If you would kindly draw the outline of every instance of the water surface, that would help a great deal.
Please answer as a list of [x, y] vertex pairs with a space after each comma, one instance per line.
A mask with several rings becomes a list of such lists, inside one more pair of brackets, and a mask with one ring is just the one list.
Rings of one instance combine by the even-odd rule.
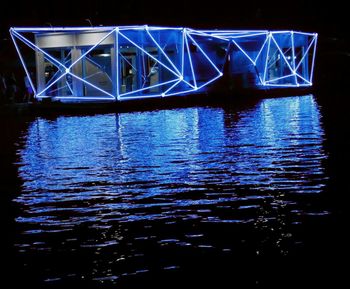
[[[240, 281], [247, 286], [261, 283], [258, 266], [260, 258], [271, 258], [295, 255], [307, 242], [304, 232], [310, 222], [320, 222], [330, 214], [328, 208], [319, 201], [328, 179], [324, 164], [327, 157], [324, 147], [325, 136], [318, 105], [312, 95], [258, 100], [245, 107], [194, 107], [152, 111], [78, 116], [38, 117], [31, 122], [21, 138], [17, 154], [18, 173], [21, 180], [21, 190], [14, 199], [17, 207], [15, 247], [27, 278], [43, 287], [74, 285], [100, 288], [118, 286], [128, 288], [148, 284], [159, 285], [156, 280], [164, 280], [179, 282], [183, 276], [194, 278], [210, 272], [214, 275], [207, 279]], [[248, 280], [243, 278], [246, 269], [251, 270]]]

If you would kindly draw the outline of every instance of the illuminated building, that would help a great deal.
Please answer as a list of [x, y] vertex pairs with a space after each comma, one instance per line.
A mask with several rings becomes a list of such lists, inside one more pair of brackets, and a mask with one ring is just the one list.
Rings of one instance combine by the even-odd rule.
[[145, 26], [87, 27], [11, 28], [10, 33], [26, 73], [29, 77], [36, 99], [50, 98], [63, 101], [113, 101], [192, 94], [200, 94], [211, 90], [217, 81], [224, 75], [233, 80], [234, 84], [241, 88], [265, 89], [269, 88], [308, 87], [312, 86], [313, 72], [317, 41], [317, 34], [294, 31], [236, 30], [196, 30], [188, 28], [160, 27]]

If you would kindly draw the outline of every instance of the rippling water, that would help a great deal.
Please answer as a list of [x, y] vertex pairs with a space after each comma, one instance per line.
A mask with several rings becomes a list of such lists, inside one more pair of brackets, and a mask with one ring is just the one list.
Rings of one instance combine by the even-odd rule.
[[156, 276], [176, 276], [177, 272], [191, 272], [191, 266], [216, 266], [207, 261], [229, 261], [232, 265], [233, 259], [254, 256], [287, 256], [302, 246], [303, 238], [298, 229], [307, 220], [328, 215], [328, 211], [313, 204], [328, 182], [323, 163], [327, 156], [323, 148], [324, 136], [319, 109], [312, 95], [303, 96], [260, 100], [246, 108], [196, 107], [166, 110], [85, 116], [61, 116], [52, 119], [38, 118], [31, 122], [17, 152], [19, 175], [23, 183], [21, 191], [14, 200], [19, 208], [16, 220], [19, 230], [15, 245], [22, 261], [41, 286], [68, 284], [99, 286], [127, 285]]

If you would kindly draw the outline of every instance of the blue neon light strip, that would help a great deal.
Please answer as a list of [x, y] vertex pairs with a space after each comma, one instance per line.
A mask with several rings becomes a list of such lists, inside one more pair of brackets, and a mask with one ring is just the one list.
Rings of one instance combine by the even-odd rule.
[[116, 69], [116, 96], [117, 100], [120, 100], [119, 81], [120, 74], [119, 67], [119, 54], [120, 56], [119, 49], [119, 38], [118, 36], [119, 32], [119, 28], [116, 28], [115, 31], [115, 51]]
[[196, 31], [188, 31], [188, 34], [194, 35], [207, 37], [210, 38], [214, 38], [224, 41], [228, 41], [230, 40], [226, 37], [222, 37], [221, 35], [213, 34], [209, 34]]
[[160, 86], [172, 83], [177, 81], [180, 79], [174, 79], [169, 81], [168, 81], [160, 83], [159, 83], [155, 85], [150, 86], [135, 90], [131, 91], [126, 93], [120, 94], [120, 97], [125, 97], [123, 96], [128, 95], [139, 92], [153, 88], [160, 87]]
[[277, 81], [288, 78], [289, 77], [295, 76], [295, 74], [293, 73], [291, 74], [280, 77], [268, 80], [269, 81], [265, 81], [266, 84], [269, 84], [271, 82]]
[[263, 78], [263, 85], [265, 85], [266, 79], [266, 75], [268, 62], [268, 58], [270, 50], [271, 40], [271, 32], [268, 37], [269, 41], [268, 39], [268, 46], [266, 58], [265, 63]]
[[284, 60], [291, 72], [293, 72], [293, 68], [290, 65], [283, 52], [279, 46], [277, 42], [273, 36], [272, 34], [272, 37], [271, 37], [280, 53], [280, 54]]
[[196, 45], [197, 47], [202, 53], [205, 57], [212, 65], [215, 70], [221, 75], [222, 75], [222, 73], [212, 61], [203, 50], [200, 46], [193, 38], [190, 34], [187, 33], [187, 34]]
[[198, 90], [204, 87], [213, 82], [222, 76], [222, 74], [220, 74], [218, 75], [212, 79], [207, 82], [203, 84], [197, 88]]
[[187, 55], [189, 60], [191, 72], [192, 72], [192, 76], [194, 83], [194, 87], [196, 88], [197, 86], [195, 74], [192, 62], [191, 52], [190, 51], [188, 43], [187, 33], [184, 33], [185, 37], [187, 51]]
[[265, 46], [269, 38], [267, 34], [266, 37], [266, 38], [263, 44], [256, 57], [254, 61], [255, 65], [257, 61]]
[[313, 38], [313, 39], [310, 43], [308, 47], [304, 53], [304, 54], [298, 64], [296, 68], [296, 71], [302, 63], [305, 57], [307, 56], [310, 49], [316, 40], [318, 38]]
[[179, 70], [178, 70], [174, 64], [167, 55], [157, 42], [153, 37], [149, 31], [147, 27], [146, 26], [146, 31], [149, 36], [157, 47], [169, 62], [179, 75], [182, 75]]
[[180, 80], [179, 80], [169, 88], [163, 93], [162, 94], [161, 93], [162, 97], [166, 96], [169, 91], [171, 90], [182, 81]]
[[160, 94], [153, 94], [151, 95], [144, 95], [128, 96], [123, 97], [119, 100], [123, 101], [124, 100], [129, 100], [142, 99], [155, 98], [159, 98], [163, 96]]
[[197, 89], [197, 87], [193, 85], [184, 79], [181, 81], [183, 82], [194, 89]]
[[37, 93], [36, 92], [36, 88], [35, 88], [30, 75], [23, 59], [22, 54], [21, 54], [17, 44], [15, 40], [15, 38], [11, 31], [10, 35], [11, 35], [12, 40], [15, 46], [15, 48], [20, 58], [20, 60], [23, 66], [28, 79], [29, 79], [30, 85], [34, 93], [34, 98], [35, 98]]
[[74, 93], [69, 83], [66, 81], [66, 85], [67, 85], [72, 95], [74, 94]]
[[248, 58], [250, 62], [254, 65], [256, 64], [254, 60], [252, 60], [250, 56], [242, 49], [240, 45], [236, 44], [238, 43], [232, 39], [232, 41], [239, 49], [239, 51], [240, 49], [242, 53]]
[[246, 35], [241, 35], [235, 36], [237, 35], [231, 35], [230, 38], [234, 39], [245, 38], [258, 36], [267, 35], [267, 33], [265, 32], [263, 33], [250, 34]]
[[291, 35], [292, 49], [292, 56], [293, 60], [292, 58], [293, 69], [295, 77], [295, 82], [298, 86], [298, 80], [296, 74], [295, 67], [296, 69], [295, 58], [296, 58], [295, 55], [294, 37], [294, 33], [295, 32], [291, 31]]
[[[58, 99], [63, 100], [67, 99], [68, 100], [106, 100], [110, 101], [113, 100], [109, 97], [91, 96], [82, 96], [78, 97], [70, 96], [55, 96], [54, 99]], [[51, 96], [43, 96], [40, 98], [48, 98]]]
[[23, 41], [25, 43], [32, 49], [36, 51], [37, 50], [38, 50], [44, 54], [50, 61], [51, 59], [52, 64], [54, 64], [59, 70], [61, 66], [65, 68], [65, 66], [61, 63], [46, 52], [32, 43], [32, 42], [27, 39], [20, 34], [15, 31], [13, 31], [15, 36], [19, 39]]
[[115, 99], [115, 96], [107, 92], [95, 85], [74, 74], [70, 72], [67, 73], [69, 74], [75, 78], [98, 90], [103, 93], [108, 95], [113, 99]]
[[184, 73], [184, 62], [185, 46], [185, 32], [184, 34], [185, 29], [183, 29], [182, 34], [181, 52], [181, 74], [183, 77]]
[[313, 83], [303, 77], [299, 74], [295, 74], [298, 75], [296, 76], [302, 79], [304, 81], [309, 85], [313, 85], [311, 84]]
[[177, 92], [172, 93], [167, 95], [168, 96], [174, 96], [178, 95], [187, 94], [192, 92], [192, 93], [198, 90], [199, 89], [188, 89], [190, 90], [185, 90]]
[[60, 76], [54, 81], [43, 89], [42, 91], [38, 92], [38, 94], [36, 95], [40, 96], [55, 84], [61, 79], [65, 76], [66, 76], [66, 73], [64, 73]]
[[316, 50], [317, 44], [317, 40], [318, 36], [319, 35], [315, 34], [313, 39], [314, 41], [314, 49], [312, 59], [311, 69], [310, 80], [310, 84], [312, 84], [313, 78], [314, 67], [315, 63]]

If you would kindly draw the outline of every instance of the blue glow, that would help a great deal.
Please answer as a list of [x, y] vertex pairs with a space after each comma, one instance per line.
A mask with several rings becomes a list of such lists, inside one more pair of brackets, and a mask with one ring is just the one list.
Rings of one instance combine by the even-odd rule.
[[146, 28], [146, 31], [147, 33], [154, 43], [164, 56], [169, 62], [179, 75], [181, 75], [181, 74], [174, 64], [169, 58], [167, 55], [156, 41], [149, 31], [148, 32], [148, 28]]
[[194, 83], [194, 88], [198, 87], [197, 86], [196, 79], [193, 67], [191, 54], [190, 51], [188, 43], [187, 33], [183, 34], [185, 35], [186, 46], [187, 50], [187, 55], [189, 60], [191, 72], [192, 72], [192, 76]]
[[283, 52], [279, 46], [277, 42], [273, 36], [273, 34], [271, 37], [276, 46], [280, 53], [280, 54], [289, 68], [291, 72], [293, 72], [293, 68], [290, 65]]
[[186, 84], [194, 89], [196, 89], [198, 88], [187, 81], [183, 79], [182, 81]]
[[162, 96], [162, 94], [149, 94], [145, 95], [139, 94], [141, 95], [131, 96], [125, 96], [121, 97], [120, 101], [129, 100], [134, 99], [132, 100], [139, 99], [156, 98], [158, 98]]
[[[298, 64], [295, 70], [297, 71], [300, 66], [302, 65], [304, 60], [309, 56], [309, 52], [312, 46], [314, 45], [314, 51], [312, 56], [311, 73], [313, 73], [314, 63], [315, 56], [316, 50], [317, 36], [314, 36], [312, 40], [308, 46], [304, 54]], [[312, 83], [312, 79], [311, 77], [309, 82], [310, 84]], [[303, 77], [300, 75], [299, 75], [299, 76]]]
[[291, 35], [292, 49], [292, 58], [293, 70], [295, 78], [295, 82], [298, 86], [298, 81], [296, 72], [295, 57], [296, 59], [295, 55], [295, 51], [294, 38], [294, 33], [295, 32], [291, 31]]
[[[264, 69], [263, 81], [263, 85], [265, 85], [266, 81], [266, 75], [267, 69], [268, 59], [266, 59]], [[271, 42], [271, 32], [268, 37], [268, 42], [267, 57], [269, 54]]]
[[312, 84], [313, 77], [314, 65], [316, 53], [317, 42], [318, 36], [319, 35], [315, 34], [313, 39], [314, 41], [314, 49], [312, 58], [311, 71], [310, 80], [310, 84]]
[[251, 62], [254, 66], [255, 65], [255, 61], [251, 59], [249, 55], [242, 49], [240, 45], [236, 44], [238, 43], [232, 39], [232, 41], [242, 52]]
[[127, 40], [132, 44], [139, 49], [144, 53], [157, 62], [174, 74], [174, 75], [179, 77], [179, 75], [166, 65], [150, 54], [141, 47], [134, 42], [123, 34], [124, 33], [119, 32], [119, 36], [120, 35]]
[[231, 38], [235, 38], [234, 39], [247, 37], [258, 36], [264, 35], [268, 34], [264, 32], [262, 33], [257, 33], [253, 34], [241, 35], [235, 36], [237, 35], [232, 35]]
[[[78, 98], [73, 96], [56, 96], [55, 98], [63, 100], [67, 99], [68, 100], [81, 100], [79, 99], [86, 100], [109, 100], [109, 102], [112, 98], [111, 97], [91, 96], [88, 97], [82, 96]], [[47, 98], [50, 96], [43, 96], [40, 98]]]
[[[311, 86], [313, 77], [317, 44], [317, 34], [290, 30], [277, 31], [257, 30], [198, 30], [180, 27], [143, 26], [76, 27], [23, 27], [10, 29], [11, 37], [26, 74], [29, 75], [26, 61], [19, 45], [20, 41], [33, 50], [37, 55], [36, 64], [40, 69], [36, 84], [30, 77], [29, 80], [36, 97], [41, 98], [88, 100], [110, 99], [110, 101], [187, 94], [203, 90], [222, 76], [223, 68], [227, 59], [236, 57], [231, 69], [242, 75], [247, 73], [255, 74], [255, 88], [264, 87], [288, 87]], [[48, 80], [43, 73], [44, 62], [55, 67], [55, 75]], [[61, 44], [55, 48], [55, 41], [49, 42], [57, 36]], [[98, 91], [87, 93], [85, 87], [90, 87]], [[229, 52], [230, 42], [237, 48]], [[247, 60], [254, 68], [246, 66]], [[72, 39], [81, 43], [73, 44]], [[74, 78], [72, 83], [67, 76]], [[59, 54], [65, 57], [57, 58]]]
[[119, 41], [118, 36], [119, 32], [119, 28], [116, 28], [115, 31], [115, 46], [116, 52], [115, 50], [116, 74], [116, 95], [118, 100], [120, 100], [119, 85], [119, 79], [120, 75], [119, 66], [119, 46]]
[[165, 91], [162, 95], [162, 97], [166, 96], [169, 91], [171, 90], [182, 81], [180, 80], [178, 80], [178, 81]]
[[[184, 62], [185, 46], [185, 35], [187, 34], [183, 33], [182, 34], [181, 52], [182, 54], [181, 57], [181, 74], [183, 77], [184, 73]], [[185, 31], [185, 29], [182, 30]]]
[[264, 48], [266, 44], [269, 39], [268, 35], [266, 35], [266, 38], [263, 44], [256, 57], [254, 61], [254, 63], [255, 65], [257, 61]]
[[219, 75], [205, 83], [198, 87], [198, 89], [200, 89], [215, 81], [215, 80], [219, 78], [224, 74], [220, 73]]
[[311, 85], [311, 82], [306, 79], [298, 74], [296, 74], [297, 76], [310, 85]]
[[191, 39], [197, 46], [197, 47], [202, 53], [205, 57], [212, 65], [215, 70], [220, 74], [221, 72], [213, 62], [203, 50], [200, 46], [193, 38], [190, 34], [187, 34]]
[[283, 77], [275, 78], [276, 79], [266, 81], [266, 85], [267, 84], [270, 82], [277, 81], [293, 76], [295, 76], [295, 74], [288, 74], [290, 75], [281, 76]]
[[[263, 100], [248, 109], [240, 110], [240, 118], [236, 118], [234, 114], [221, 108], [192, 108], [135, 113], [109, 114], [90, 116], [63, 116], [48, 120], [39, 117], [32, 122], [18, 151], [20, 165], [18, 169], [23, 183], [22, 194], [16, 195], [16, 202], [27, 204], [23, 217], [31, 215], [39, 220], [38, 215], [41, 209], [53, 209], [52, 213], [46, 212], [45, 216], [51, 216], [49, 226], [45, 226], [45, 222], [28, 222], [27, 229], [41, 226], [41, 230], [50, 230], [60, 225], [69, 227], [69, 222], [64, 218], [66, 224], [54, 210], [64, 206], [73, 211], [81, 209], [86, 214], [72, 214], [68, 210], [66, 216], [73, 222], [86, 221], [85, 216], [95, 218], [97, 209], [106, 218], [118, 208], [115, 218], [130, 218], [145, 210], [143, 199], [153, 195], [161, 195], [171, 202], [171, 214], [182, 208], [191, 198], [187, 200], [188, 191], [194, 189], [198, 194], [202, 189], [208, 192], [206, 185], [212, 181], [216, 183], [219, 190], [230, 190], [230, 196], [245, 185], [261, 190], [271, 192], [319, 193], [322, 189], [324, 174], [323, 160], [326, 156], [323, 147], [324, 137], [318, 107], [312, 95], [301, 97], [294, 97]], [[212, 200], [222, 205], [233, 200], [222, 195]], [[105, 150], [98, 145], [102, 143], [110, 149]], [[105, 203], [106, 198], [114, 198], [112, 202]], [[203, 199], [208, 200], [207, 195], [203, 195]], [[309, 180], [299, 182], [300, 178]], [[86, 201], [92, 201], [87, 207]]]

